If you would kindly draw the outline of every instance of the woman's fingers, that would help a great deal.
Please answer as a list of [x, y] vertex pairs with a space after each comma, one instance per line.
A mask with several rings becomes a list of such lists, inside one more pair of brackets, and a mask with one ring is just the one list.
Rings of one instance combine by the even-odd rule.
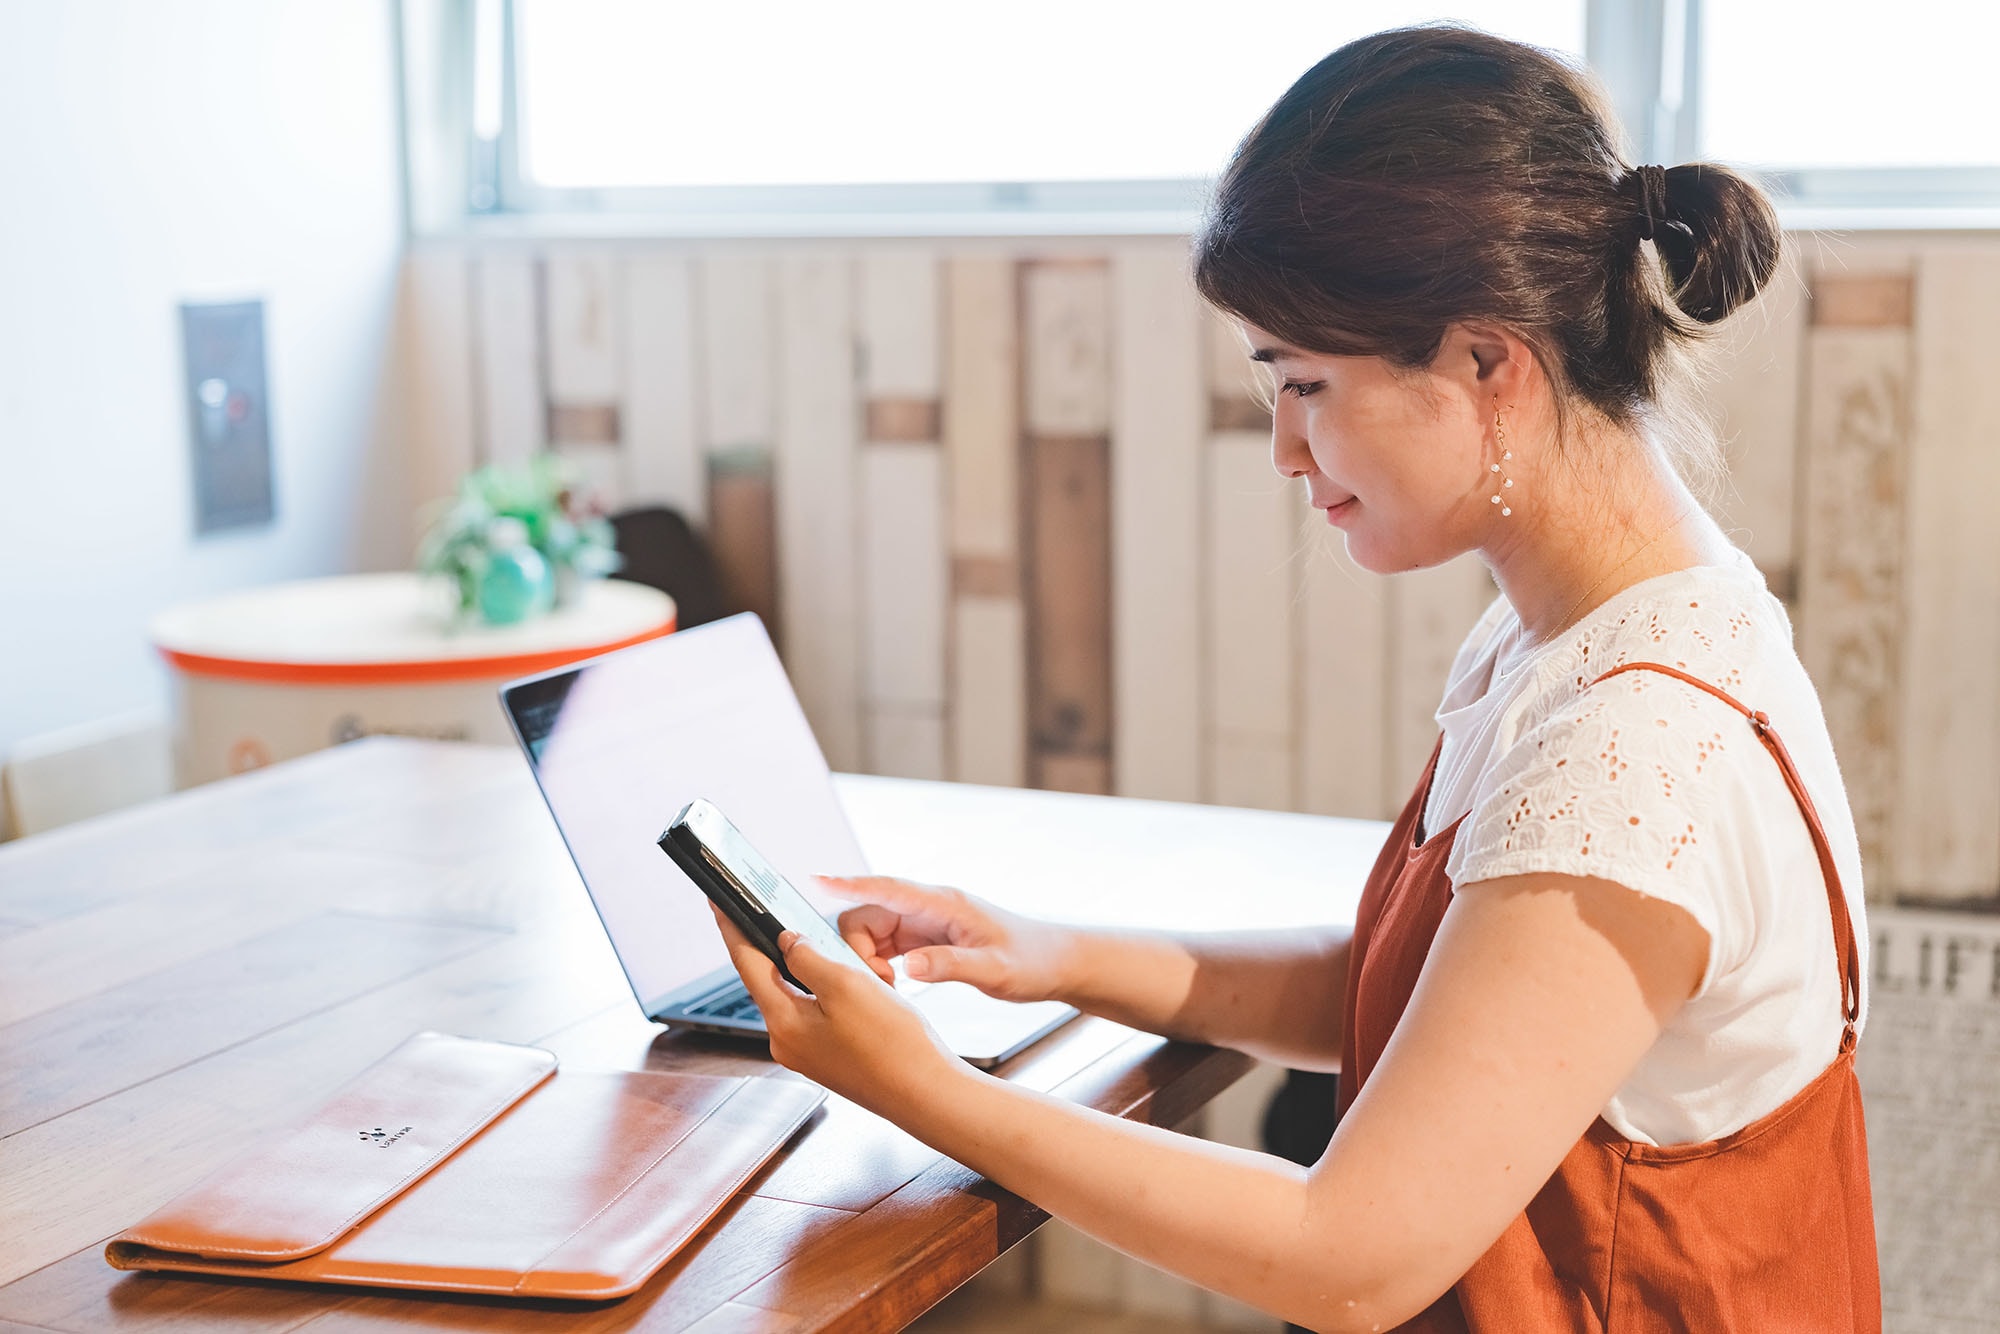
[[991, 992], [1003, 983], [1003, 964], [993, 950], [969, 949], [946, 946], [931, 946], [910, 951], [905, 958], [905, 967], [910, 977], [925, 981], [961, 981]]
[[711, 909], [728, 948], [731, 959], [752, 998], [769, 1023], [773, 1015], [804, 1000], [785, 980], [777, 967], [725, 914], [711, 903]]
[[879, 876], [839, 877], [833, 876], [816, 876], [829, 893], [837, 897], [880, 904], [901, 913], [927, 912], [936, 913], [949, 891], [895, 877]]
[[892, 877], [859, 877], [850, 879], [822, 878], [822, 883], [837, 896], [859, 899], [882, 909], [885, 915], [868, 920], [885, 924], [893, 922], [894, 946], [898, 953], [919, 945], [989, 935], [995, 917], [991, 906], [957, 889], [924, 885]]
[[867, 903], [843, 910], [837, 920], [837, 926], [843, 936], [852, 943], [865, 940], [877, 951], [890, 952], [902, 918], [899, 913], [877, 904]]
[[729, 917], [711, 903], [711, 912], [722, 935], [734, 966], [748, 979], [759, 971], [768, 970], [776, 976], [776, 966], [749, 940]]
[[862, 979], [861, 973], [850, 965], [828, 957], [797, 932], [787, 930], [779, 936], [779, 946], [784, 955], [787, 969], [819, 997], [837, 998]]
[[890, 877], [822, 878], [834, 892], [871, 899], [841, 913], [838, 927], [860, 955], [874, 966], [881, 960], [903, 956], [910, 978], [927, 981], [962, 980], [992, 994], [1016, 999], [1022, 985], [1004, 914], [959, 891], [929, 887]]
[[889, 962], [898, 952], [895, 938], [900, 917], [879, 905], [865, 904], [844, 911], [837, 920], [837, 928], [850, 947], [885, 981], [894, 984], [895, 974]]

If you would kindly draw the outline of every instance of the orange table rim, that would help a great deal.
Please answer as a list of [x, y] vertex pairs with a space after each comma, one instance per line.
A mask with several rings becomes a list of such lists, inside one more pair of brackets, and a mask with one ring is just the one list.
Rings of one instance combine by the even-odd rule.
[[671, 616], [661, 625], [613, 642], [524, 653], [444, 659], [339, 663], [274, 661], [203, 655], [159, 646], [158, 651], [170, 665], [183, 673], [221, 679], [286, 685], [371, 687], [387, 685], [459, 682], [532, 675], [671, 634], [678, 619]]

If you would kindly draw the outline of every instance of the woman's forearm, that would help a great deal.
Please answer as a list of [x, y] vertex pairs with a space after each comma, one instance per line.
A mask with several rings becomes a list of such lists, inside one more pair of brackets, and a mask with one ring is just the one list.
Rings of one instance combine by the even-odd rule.
[[1305, 931], [1179, 934], [1080, 928], [1068, 934], [1057, 997], [1083, 1010], [1148, 1032], [1236, 1048], [1268, 1060], [1303, 1069], [1336, 1069], [1339, 1057], [1350, 933], [1344, 927]]

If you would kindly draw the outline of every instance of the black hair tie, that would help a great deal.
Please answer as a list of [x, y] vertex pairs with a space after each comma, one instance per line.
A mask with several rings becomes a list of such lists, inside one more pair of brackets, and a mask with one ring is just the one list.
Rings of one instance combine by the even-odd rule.
[[1637, 177], [1639, 192], [1639, 239], [1652, 240], [1661, 224], [1667, 222], [1666, 169], [1658, 165], [1645, 165], [1633, 168], [1631, 174]]

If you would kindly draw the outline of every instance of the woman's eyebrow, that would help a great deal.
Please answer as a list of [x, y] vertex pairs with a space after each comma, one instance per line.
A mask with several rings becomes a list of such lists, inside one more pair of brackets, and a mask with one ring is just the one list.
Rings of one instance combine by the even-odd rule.
[[1283, 360], [1297, 360], [1302, 359], [1300, 354], [1291, 349], [1283, 347], [1260, 347], [1250, 352], [1249, 359], [1254, 362], [1263, 363], [1271, 363]]

